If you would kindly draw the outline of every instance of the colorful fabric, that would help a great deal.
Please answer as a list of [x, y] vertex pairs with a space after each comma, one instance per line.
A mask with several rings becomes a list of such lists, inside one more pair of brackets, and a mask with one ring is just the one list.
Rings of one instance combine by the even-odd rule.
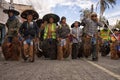
[[[49, 34], [48, 33], [49, 29], [48, 31], [48, 24], [45, 28], [44, 35], [44, 39], [48, 39], [47, 38]], [[51, 31], [56, 31], [56, 24], [53, 23], [52, 26]], [[56, 32], [52, 32], [51, 38], [54, 39], [56, 39]]]
[[[117, 40], [120, 41], [120, 34], [115, 34], [115, 36], [114, 35], [111, 35], [111, 40], [112, 40], [112, 42], [115, 42]], [[115, 36], [117, 37], [115, 38]], [[117, 38], [117, 39], [116, 39]]]
[[110, 30], [104, 31], [106, 30], [101, 30], [100, 33], [100, 37], [104, 40], [108, 40], [106, 41], [110, 40]]

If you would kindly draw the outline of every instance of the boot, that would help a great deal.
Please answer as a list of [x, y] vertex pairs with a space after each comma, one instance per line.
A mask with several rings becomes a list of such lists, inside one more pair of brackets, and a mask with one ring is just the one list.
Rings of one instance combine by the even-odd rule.
[[28, 61], [27, 60], [29, 56], [28, 55], [28, 44], [24, 44], [23, 48], [24, 54], [23, 52], [23, 57], [24, 61]]
[[59, 60], [63, 60], [63, 51], [62, 46], [58, 46], [57, 59]]
[[30, 62], [34, 62], [34, 54], [33, 49], [33, 45], [30, 45], [29, 49], [30, 61]]

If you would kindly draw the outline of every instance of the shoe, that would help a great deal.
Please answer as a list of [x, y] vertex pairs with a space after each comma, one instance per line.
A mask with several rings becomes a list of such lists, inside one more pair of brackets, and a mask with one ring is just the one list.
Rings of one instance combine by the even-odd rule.
[[72, 56], [72, 59], [76, 59], [78, 58], [73, 58]]
[[29, 60], [30, 63], [31, 61], [31, 63], [35, 61], [33, 60]]
[[28, 60], [28, 57], [25, 57], [23, 58], [25, 62]]
[[92, 61], [98, 61], [98, 58], [92, 58]]
[[92, 61], [96, 60], [94, 59], [96, 58], [92, 58]]
[[30, 59], [32, 58], [29, 58], [29, 62], [34, 62], [34, 58]]

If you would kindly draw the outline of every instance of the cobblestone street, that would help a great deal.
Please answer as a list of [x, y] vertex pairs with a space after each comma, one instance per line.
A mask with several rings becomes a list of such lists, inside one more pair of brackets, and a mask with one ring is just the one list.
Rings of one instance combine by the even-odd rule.
[[0, 80], [120, 80], [120, 0], [0, 0]]
[[[75, 60], [67, 59], [62, 61], [54, 60], [50, 60], [38, 59], [38, 57], [34, 63], [28, 63], [21, 61], [23, 60], [16, 62], [18, 61], [6, 61], [2, 58], [0, 62], [0, 80], [120, 80], [120, 60], [112, 60], [108, 57], [100, 57], [98, 62], [92, 62], [92, 61], [88, 59], [83, 59], [85, 58]], [[99, 68], [99, 66], [105, 68], [107, 70], [102, 69]], [[111, 73], [110, 75], [109, 72], [106, 72], [106, 70], [110, 71]], [[98, 66], [98, 67], [94, 65], [94, 64], [98, 65]]]

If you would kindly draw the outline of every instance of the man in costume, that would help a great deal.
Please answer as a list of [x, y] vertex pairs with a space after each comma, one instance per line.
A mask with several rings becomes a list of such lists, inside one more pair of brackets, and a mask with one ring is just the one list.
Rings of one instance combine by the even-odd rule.
[[[58, 60], [63, 60], [64, 56], [67, 55], [67, 49], [68, 45], [67, 47], [68, 39], [69, 34], [70, 36], [70, 30], [68, 24], [66, 22], [66, 18], [64, 17], [62, 17], [60, 23], [59, 27], [57, 28], [57, 32], [58, 46], [58, 54], [57, 52], [58, 55], [57, 56]], [[69, 50], [69, 49], [68, 48], [68, 50]]]
[[51, 60], [57, 59], [57, 39], [56, 41], [57, 37], [56, 32], [57, 26], [58, 25], [56, 25], [59, 20], [59, 16], [58, 16], [55, 14], [46, 14], [43, 18], [43, 20], [48, 22], [46, 26], [45, 25], [44, 33], [44, 37], [43, 35], [44, 41], [44, 51], [46, 51], [44, 54], [46, 58], [48, 58], [53, 59]]
[[[15, 17], [19, 15], [19, 12], [14, 9], [6, 9], [2, 11], [7, 14], [8, 14], [8, 18], [9, 17], [7, 21], [6, 25], [8, 29], [8, 32], [6, 36], [7, 36], [7, 37], [6, 41], [5, 39], [2, 47], [3, 51], [3, 53], [5, 57], [6, 60], [10, 60], [8, 59], [13, 60], [18, 60], [19, 54], [16, 54], [18, 53], [13, 50], [18, 48], [13, 48], [14, 46], [13, 45], [15, 44], [11, 44], [14, 43], [18, 43], [18, 44], [15, 45], [17, 46], [19, 46], [19, 41], [18, 39], [17, 41], [18, 36], [17, 38], [18, 34], [18, 32], [20, 25], [20, 23], [17, 17]], [[9, 52], [8, 53], [8, 54], [5, 53]], [[6, 49], [7, 47], [7, 51]], [[17, 49], [16, 51], [18, 51]]]
[[73, 23], [72, 33], [71, 33], [73, 37], [72, 51], [72, 59], [77, 59], [79, 52], [80, 45], [82, 41], [81, 37], [82, 39], [82, 29], [80, 29], [80, 22], [76, 21]]
[[98, 34], [98, 30], [97, 30], [99, 25], [100, 26], [102, 27], [104, 25], [102, 23], [98, 22], [97, 14], [93, 12], [92, 14], [91, 12], [90, 18], [84, 19], [83, 22], [85, 24], [84, 31], [86, 38], [90, 39], [90, 43], [92, 47], [91, 54], [92, 52], [92, 60], [94, 61], [98, 60], [98, 54], [97, 47], [98, 39], [97, 41]]
[[120, 35], [119, 30], [120, 29], [116, 28], [114, 30], [114, 34], [115, 35], [111, 34], [111, 40], [112, 42], [110, 47], [111, 53], [111, 59], [115, 59], [113, 60], [119, 59], [120, 55]]
[[8, 45], [10, 45], [12, 41], [13, 37], [18, 35], [18, 31], [20, 27], [20, 23], [18, 19], [18, 18], [15, 17], [19, 15], [19, 12], [13, 9], [6, 9], [2, 11], [7, 14], [8, 14], [8, 18], [9, 17], [7, 21], [6, 25], [8, 29], [7, 38], [8, 36], [8, 43], [9, 41]]
[[37, 12], [33, 10], [26, 10], [22, 12], [21, 17], [27, 20], [26, 22], [25, 20], [21, 26], [19, 31], [22, 37], [24, 38], [23, 43], [23, 47], [24, 55], [23, 53], [24, 57], [23, 57], [25, 61], [28, 60], [31, 62], [34, 62], [34, 50], [33, 52], [34, 47], [34, 43], [37, 39], [38, 40], [39, 29], [35, 21], [33, 20], [35, 20], [39, 17]]
[[110, 31], [107, 26], [108, 25], [104, 25], [104, 29], [102, 30], [100, 30], [100, 38], [102, 39], [102, 43], [100, 47], [102, 49], [100, 49], [102, 57], [103, 56], [107, 56], [109, 54], [110, 50]]

